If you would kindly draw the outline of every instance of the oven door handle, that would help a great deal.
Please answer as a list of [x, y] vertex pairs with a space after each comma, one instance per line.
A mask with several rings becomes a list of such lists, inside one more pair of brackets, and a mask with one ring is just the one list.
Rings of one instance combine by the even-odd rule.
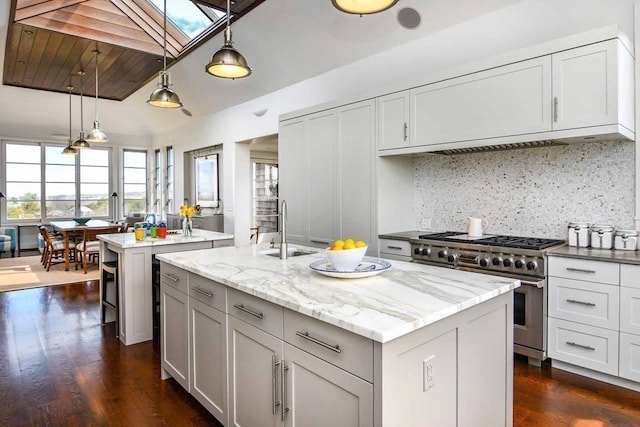
[[544, 288], [546, 284], [546, 280], [542, 279], [542, 280], [533, 281], [529, 279], [520, 279], [521, 281], [521, 285], [524, 286], [532, 286], [537, 288], [540, 289]]

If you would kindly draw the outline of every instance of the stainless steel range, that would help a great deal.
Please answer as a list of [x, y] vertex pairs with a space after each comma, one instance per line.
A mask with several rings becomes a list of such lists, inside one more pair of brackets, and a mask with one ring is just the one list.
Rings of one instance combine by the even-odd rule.
[[418, 239], [411, 240], [412, 256], [413, 261], [438, 266], [520, 279], [522, 286], [514, 291], [514, 352], [527, 356], [530, 364], [540, 366], [541, 361], [546, 359], [546, 327], [547, 299], [545, 251], [566, 244], [563, 240], [513, 236], [487, 235], [472, 238], [463, 232], [445, 232], [420, 235]]

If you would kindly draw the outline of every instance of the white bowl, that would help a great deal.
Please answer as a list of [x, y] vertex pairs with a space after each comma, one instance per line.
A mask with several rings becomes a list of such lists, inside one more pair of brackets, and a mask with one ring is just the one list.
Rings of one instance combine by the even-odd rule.
[[329, 263], [331, 264], [336, 271], [352, 272], [355, 271], [358, 266], [362, 261], [367, 251], [367, 246], [359, 248], [338, 250], [331, 250], [327, 248], [326, 252]]

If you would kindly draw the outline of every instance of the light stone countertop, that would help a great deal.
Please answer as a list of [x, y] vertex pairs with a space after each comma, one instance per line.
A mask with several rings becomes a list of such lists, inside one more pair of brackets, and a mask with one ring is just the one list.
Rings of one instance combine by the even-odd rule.
[[610, 249], [599, 249], [578, 247], [562, 246], [562, 247], [550, 250], [547, 252], [547, 256], [554, 256], [572, 258], [588, 259], [600, 261], [623, 263], [624, 264], [633, 264], [640, 265], [640, 251], [630, 251]]
[[324, 276], [310, 269], [309, 265], [314, 261], [326, 258], [322, 250], [295, 245], [300, 248], [319, 251], [313, 254], [295, 257], [284, 260], [259, 253], [269, 248], [267, 244], [248, 246], [220, 248], [156, 255], [157, 259], [212, 280], [382, 343], [389, 341], [517, 288], [521, 284], [518, 280], [399, 261], [391, 261], [392, 268], [372, 277], [356, 279], [341, 279]]
[[199, 229], [194, 229], [192, 235], [188, 237], [183, 235], [181, 230], [176, 234], [168, 234], [165, 239], [159, 238], [153, 238], [147, 237], [142, 241], [136, 241], [134, 233], [130, 232], [126, 233], [117, 233], [98, 235], [98, 239], [123, 249], [138, 247], [172, 245], [208, 241], [212, 241], [234, 239], [234, 235]]

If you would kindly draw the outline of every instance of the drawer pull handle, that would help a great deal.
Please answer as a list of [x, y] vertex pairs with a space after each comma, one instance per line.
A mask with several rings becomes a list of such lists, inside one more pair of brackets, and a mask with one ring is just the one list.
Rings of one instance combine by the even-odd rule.
[[179, 278], [177, 278], [168, 274], [164, 273], [163, 272], [162, 276], [173, 281], [174, 282], [179, 282]]
[[596, 272], [597, 271], [584, 269], [568, 267], [566, 269], [569, 271], [576, 272], [587, 273], [591, 274], [595, 274]]
[[300, 337], [310, 341], [321, 346], [331, 350], [337, 353], [341, 353], [341, 349], [340, 349], [339, 345], [335, 345], [335, 346], [328, 344], [314, 337], [310, 336], [308, 332], [304, 332], [296, 331], [296, 335]]
[[396, 246], [387, 246], [388, 249], [401, 250], [402, 250], [402, 247]]
[[566, 302], [570, 303], [583, 305], [588, 306], [595, 307], [596, 305], [595, 303], [582, 301], [571, 299], [566, 299]]
[[318, 240], [310, 239], [311, 243], [320, 244], [329, 244], [329, 242], [328, 241]]
[[247, 307], [246, 307], [242, 304], [234, 304], [234, 307], [244, 312], [260, 319], [264, 318], [263, 313], [259, 312], [257, 312]]
[[567, 341], [566, 344], [570, 346], [581, 348], [590, 351], [595, 351], [595, 348], [587, 345], [577, 344], [579, 343], [571, 342]]
[[277, 408], [280, 404], [280, 402], [277, 398], [277, 369], [281, 362], [277, 361], [276, 355], [272, 355], [272, 414], [275, 416]]
[[206, 296], [209, 298], [211, 298], [215, 295], [214, 294], [206, 290], [196, 287], [193, 288], [194, 291]]
[[287, 393], [286, 388], [286, 374], [289, 369], [286, 365], [284, 359], [281, 362], [281, 383], [282, 385], [281, 390], [282, 394], [281, 398], [282, 406], [281, 419], [284, 423], [287, 413], [289, 412], [289, 408], [287, 406], [287, 402], [286, 397]]

